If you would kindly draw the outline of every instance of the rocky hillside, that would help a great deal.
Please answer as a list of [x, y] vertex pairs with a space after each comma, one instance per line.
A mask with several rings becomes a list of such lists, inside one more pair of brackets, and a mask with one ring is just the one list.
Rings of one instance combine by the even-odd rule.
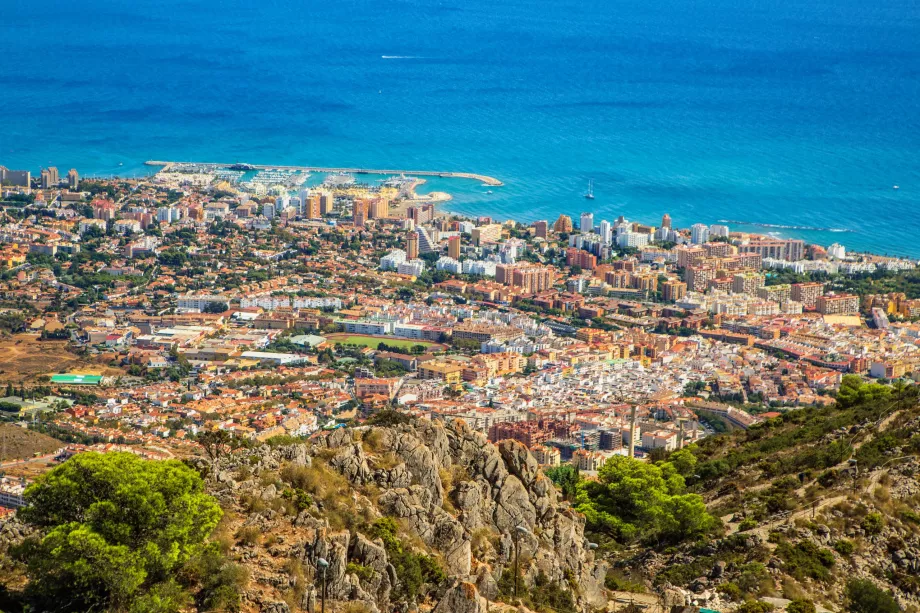
[[884, 397], [826, 407], [794, 410], [754, 428], [710, 439], [693, 451], [699, 461], [689, 487], [705, 496], [709, 511], [721, 518], [726, 530], [721, 537], [690, 542], [667, 548], [644, 547], [612, 554], [614, 582], [725, 611], [733, 611], [747, 600], [767, 600], [781, 610], [792, 600], [809, 600], [829, 611], [864, 611], [851, 605], [853, 584], [865, 592], [871, 584], [894, 597], [902, 611], [920, 611], [920, 411], [912, 398]]
[[219, 457], [213, 466], [201, 465], [211, 476], [209, 488], [228, 512], [222, 530], [233, 539], [232, 554], [246, 564], [252, 574], [243, 601], [245, 610], [284, 611], [309, 610], [317, 600], [317, 561], [327, 560], [326, 581], [332, 610], [382, 612], [410, 610], [418, 604], [439, 611], [478, 611], [489, 600], [511, 596], [514, 583], [515, 534], [519, 537], [521, 592], [527, 604], [579, 611], [584, 606], [603, 608], [607, 602], [603, 588], [606, 566], [597, 561], [584, 534], [584, 519], [561, 502], [554, 487], [525, 447], [510, 440], [494, 446], [459, 422], [448, 425], [421, 421], [405, 424], [343, 429], [324, 434], [310, 443], [242, 450]]

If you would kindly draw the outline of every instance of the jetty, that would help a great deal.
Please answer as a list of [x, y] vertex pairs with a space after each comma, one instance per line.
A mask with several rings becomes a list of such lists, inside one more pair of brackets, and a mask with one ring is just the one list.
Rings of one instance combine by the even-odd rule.
[[[456, 178], [476, 180], [487, 186], [498, 187], [504, 185], [501, 181], [493, 177], [474, 173], [459, 172], [392, 169], [381, 169], [334, 167], [299, 166], [291, 165], [272, 165], [246, 164], [244, 165], [254, 170], [287, 170], [324, 173], [370, 174], [391, 175], [401, 175], [433, 176], [445, 178]], [[218, 168], [228, 168], [242, 163], [232, 163], [228, 164], [150, 160], [145, 162], [145, 165], [162, 167], [162, 170], [169, 170], [171, 166], [190, 165]]]

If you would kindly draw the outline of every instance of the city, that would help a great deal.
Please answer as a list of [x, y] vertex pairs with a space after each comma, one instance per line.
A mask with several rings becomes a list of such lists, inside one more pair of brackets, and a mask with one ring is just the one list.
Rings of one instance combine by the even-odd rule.
[[9, 510], [24, 506], [23, 488], [43, 471], [82, 451], [129, 451], [148, 459], [189, 458], [199, 453], [202, 438], [217, 431], [253, 445], [279, 440], [308, 439], [391, 412], [447, 423], [458, 420], [496, 444], [510, 439], [522, 443], [545, 470], [571, 466], [588, 479], [615, 455], [654, 462], [725, 431], [743, 431], [790, 412], [833, 405], [848, 374], [879, 383], [920, 378], [920, 275], [917, 262], [772, 236], [736, 232], [722, 223], [676, 228], [664, 212], [657, 226], [624, 218], [596, 220], [591, 211], [525, 225], [486, 217], [468, 218], [448, 213], [449, 194], [417, 195], [425, 179], [404, 175], [383, 177], [262, 167], [171, 163], [149, 177], [91, 179], [45, 167], [37, 176], [0, 167], [3, 212], [0, 233], [0, 337], [4, 420], [61, 440], [60, 448], [5, 463], [0, 505]]

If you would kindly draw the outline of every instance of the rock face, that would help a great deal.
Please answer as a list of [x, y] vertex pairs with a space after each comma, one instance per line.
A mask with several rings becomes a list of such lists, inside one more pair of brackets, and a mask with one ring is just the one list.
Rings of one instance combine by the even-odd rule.
[[[584, 536], [584, 519], [558, 500], [556, 490], [524, 445], [511, 440], [495, 445], [460, 422], [446, 424], [422, 420], [407, 425], [339, 430], [321, 434], [309, 444], [261, 448], [221, 459], [213, 485], [221, 500], [232, 500], [237, 496], [257, 497], [269, 506], [284, 494], [285, 485], [261, 484], [264, 474], [283, 472], [286, 467], [319, 467], [325, 464], [342, 477], [342, 496], [351, 496], [357, 506], [370, 507], [370, 517], [394, 517], [415, 540], [402, 546], [435, 557], [454, 586], [444, 592], [434, 611], [469, 613], [485, 610], [483, 595], [495, 599], [501, 574], [513, 562], [514, 534], [520, 534], [523, 585], [528, 585], [540, 575], [561, 585], [577, 585], [575, 596], [580, 604], [601, 607], [606, 604], [602, 588], [606, 567], [596, 562]], [[291, 517], [282, 517], [269, 508], [245, 521], [268, 535], [285, 523], [294, 533], [276, 553], [294, 555], [305, 569], [309, 586], [318, 585], [319, 559], [326, 560], [327, 596], [333, 600], [362, 602], [369, 611], [390, 611], [402, 608], [394, 600], [400, 582], [384, 543], [357, 529], [332, 530], [320, 500]], [[251, 467], [251, 476], [239, 483], [227, 478], [245, 464]], [[267, 576], [256, 581], [284, 586], [286, 579]], [[320, 597], [311, 589], [302, 592], [302, 603]]]
[[478, 613], [485, 610], [483, 599], [479, 594], [475, 585], [467, 582], [462, 582], [449, 590], [434, 609], [432, 613]]

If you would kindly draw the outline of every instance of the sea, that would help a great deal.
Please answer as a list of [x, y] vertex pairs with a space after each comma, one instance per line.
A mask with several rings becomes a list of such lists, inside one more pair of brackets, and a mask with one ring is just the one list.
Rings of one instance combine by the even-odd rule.
[[[656, 225], [665, 212], [680, 226], [729, 220], [731, 229], [802, 238], [823, 245], [837, 242], [852, 250], [920, 257], [920, 2], [914, 0], [291, 0], [1, 0], [0, 15], [0, 164], [14, 169], [75, 168], [84, 176], [138, 176], [152, 172], [143, 162], [149, 159], [467, 171], [498, 177], [505, 185], [490, 189], [473, 180], [434, 178], [423, 187], [454, 195], [444, 208], [457, 213], [528, 222], [593, 211], [596, 221], [620, 217]], [[596, 199], [583, 198], [590, 179]]]

